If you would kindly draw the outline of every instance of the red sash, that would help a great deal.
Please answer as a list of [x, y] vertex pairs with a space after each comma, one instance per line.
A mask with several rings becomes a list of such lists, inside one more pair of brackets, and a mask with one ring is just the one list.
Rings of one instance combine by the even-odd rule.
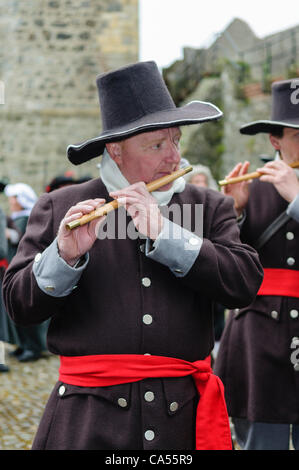
[[147, 355], [136, 355], [100, 355], [60, 357], [59, 380], [67, 384], [90, 387], [101, 387], [139, 381], [146, 378], [177, 377], [192, 375], [200, 396], [197, 407], [196, 426], [196, 450], [232, 450], [232, 445], [229, 421], [225, 402], [223, 385], [219, 377], [213, 374], [210, 365], [210, 358], [193, 362], [189, 362], [179, 359], [167, 357]]
[[4, 258], [2, 259], [0, 259], [0, 267], [4, 267], [4, 269], [7, 269], [8, 267], [8, 261]]
[[264, 278], [261, 286], [257, 294], [263, 296], [276, 296], [299, 297], [299, 271], [288, 269], [284, 269], [264, 268]]

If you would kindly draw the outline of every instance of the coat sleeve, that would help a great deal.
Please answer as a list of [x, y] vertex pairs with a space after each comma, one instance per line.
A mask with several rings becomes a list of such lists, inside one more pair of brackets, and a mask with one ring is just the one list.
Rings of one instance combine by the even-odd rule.
[[48, 295], [39, 288], [33, 273], [33, 265], [35, 261], [40, 255], [52, 242], [56, 235], [53, 228], [53, 210], [52, 199], [48, 194], [44, 194], [39, 199], [32, 211], [27, 226], [26, 231], [20, 242], [16, 256], [12, 260], [6, 272], [3, 283], [3, 296], [5, 305], [8, 313], [16, 324], [25, 325], [37, 324], [49, 318], [54, 314], [58, 313], [62, 310], [66, 297], [55, 298]]
[[[181, 282], [187, 285], [193, 289], [205, 295], [229, 308], [244, 307], [251, 303], [257, 293], [263, 279], [263, 269], [256, 251], [251, 247], [245, 244], [240, 241], [239, 231], [233, 206], [232, 198], [226, 197], [220, 197], [212, 215], [208, 217], [211, 221], [211, 226], [208, 231], [208, 235], [203, 238], [203, 242], [198, 256], [194, 264], [185, 277], [181, 278]], [[204, 216], [204, 223], [208, 219]]]

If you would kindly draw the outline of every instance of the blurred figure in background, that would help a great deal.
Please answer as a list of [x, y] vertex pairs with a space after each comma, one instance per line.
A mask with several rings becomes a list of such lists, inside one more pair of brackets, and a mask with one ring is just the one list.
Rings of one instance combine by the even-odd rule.
[[[29, 185], [22, 183], [5, 185], [4, 192], [8, 198], [10, 214], [7, 220], [6, 236], [7, 240], [7, 259], [9, 264], [16, 253], [20, 241], [25, 232], [30, 213], [37, 199], [37, 195]], [[12, 354], [21, 362], [33, 361], [39, 359], [43, 351], [47, 349], [46, 344], [47, 322], [41, 324], [28, 327], [21, 327], [14, 324], [6, 313], [7, 330], [9, 331], [9, 335], [7, 342], [17, 345], [17, 349]]]
[[199, 165], [192, 165], [193, 167], [193, 171], [189, 173], [185, 176], [186, 181], [189, 183], [202, 187], [207, 187], [211, 189], [218, 190], [218, 187], [216, 182], [212, 175], [210, 169], [206, 166], [198, 164]]
[[[5, 233], [6, 225], [6, 217], [4, 213], [0, 207], [0, 342], [9, 342], [9, 334], [7, 316], [6, 310], [3, 302], [2, 293], [2, 282], [5, 270], [8, 264], [7, 261], [7, 241]], [[9, 367], [5, 364], [4, 349], [3, 351], [3, 357], [0, 358], [0, 372], [9, 372]]]
[[76, 182], [72, 174], [70, 174], [64, 173], [66, 174], [55, 176], [47, 186], [46, 187], [44, 191], [48, 193], [59, 188], [70, 185], [75, 184]]
[[92, 179], [92, 177], [88, 175], [83, 176], [78, 179], [75, 179], [74, 174], [68, 171], [63, 174], [64, 175], [59, 175], [53, 178], [50, 183], [46, 186], [45, 191], [45, 192], [49, 193], [57, 189], [59, 189], [63, 187], [75, 184], [79, 184], [88, 181]]

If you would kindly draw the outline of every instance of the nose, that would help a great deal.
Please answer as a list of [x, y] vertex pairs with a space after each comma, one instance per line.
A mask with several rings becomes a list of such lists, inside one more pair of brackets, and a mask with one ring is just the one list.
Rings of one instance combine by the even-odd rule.
[[181, 157], [180, 153], [179, 146], [169, 139], [167, 142], [167, 146], [165, 154], [165, 161], [169, 162], [170, 163], [174, 163], [176, 164], [180, 162]]

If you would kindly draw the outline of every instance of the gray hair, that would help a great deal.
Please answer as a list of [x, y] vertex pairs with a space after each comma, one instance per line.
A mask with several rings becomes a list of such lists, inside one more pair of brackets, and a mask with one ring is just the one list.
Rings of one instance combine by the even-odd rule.
[[218, 187], [216, 182], [211, 173], [210, 169], [206, 166], [200, 164], [196, 165], [192, 165], [193, 167], [193, 171], [184, 176], [184, 179], [185, 177], [187, 183], [190, 183], [193, 177], [198, 174], [202, 174], [206, 176], [208, 188], [218, 191]]

